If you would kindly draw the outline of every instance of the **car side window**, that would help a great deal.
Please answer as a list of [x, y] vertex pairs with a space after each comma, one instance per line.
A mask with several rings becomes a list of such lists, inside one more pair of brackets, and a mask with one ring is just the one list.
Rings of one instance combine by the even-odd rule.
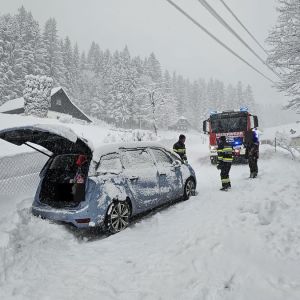
[[166, 153], [161, 150], [157, 149], [151, 149], [154, 155], [156, 161], [158, 165], [166, 166], [170, 166], [172, 163], [172, 159]]
[[108, 154], [101, 157], [99, 165], [97, 169], [98, 172], [102, 174], [110, 173], [114, 174], [118, 174], [122, 172], [122, 166], [119, 154], [115, 153], [110, 153], [112, 154]]
[[139, 168], [152, 167], [154, 164], [153, 160], [151, 156], [147, 151], [146, 149], [135, 149], [133, 150], [126, 150], [124, 153], [123, 158], [123, 162], [125, 169], [134, 169], [137, 167]]

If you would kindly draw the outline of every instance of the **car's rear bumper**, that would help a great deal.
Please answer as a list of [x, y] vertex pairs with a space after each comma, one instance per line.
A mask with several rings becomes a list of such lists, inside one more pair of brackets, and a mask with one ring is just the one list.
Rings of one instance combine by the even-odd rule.
[[101, 226], [101, 222], [99, 222], [99, 217], [96, 225], [96, 221], [89, 213], [88, 206], [79, 209], [73, 210], [75, 209], [58, 209], [47, 206], [35, 206], [33, 205], [31, 210], [33, 215], [50, 220], [55, 221], [68, 223], [73, 225], [78, 228], [88, 228], [97, 226]]

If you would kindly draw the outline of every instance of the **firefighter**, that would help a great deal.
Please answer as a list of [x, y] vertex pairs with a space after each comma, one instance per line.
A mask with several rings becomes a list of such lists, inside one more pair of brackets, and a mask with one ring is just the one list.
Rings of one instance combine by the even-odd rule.
[[180, 133], [179, 139], [173, 146], [173, 151], [179, 155], [181, 159], [185, 162], [187, 162], [186, 150], [185, 145], [186, 138], [185, 135], [181, 134]]
[[233, 150], [232, 146], [228, 143], [227, 144], [226, 138], [225, 136], [221, 136], [218, 143], [218, 151], [217, 149], [218, 155], [218, 161], [217, 168], [221, 171], [220, 175], [222, 184], [222, 188], [219, 190], [226, 191], [230, 188], [231, 188], [231, 184], [229, 176], [230, 171], [233, 158], [232, 154]]
[[258, 174], [258, 166], [257, 164], [259, 156], [259, 141], [258, 134], [256, 130], [251, 128], [246, 134], [245, 140], [246, 148], [246, 154], [245, 156], [248, 160], [250, 171], [250, 178], [256, 178]]

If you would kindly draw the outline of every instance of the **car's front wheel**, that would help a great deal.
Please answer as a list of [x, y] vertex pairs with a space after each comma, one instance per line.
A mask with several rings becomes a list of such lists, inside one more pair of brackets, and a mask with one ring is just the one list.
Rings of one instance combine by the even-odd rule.
[[184, 200], [188, 200], [191, 196], [195, 195], [195, 190], [196, 186], [195, 182], [193, 178], [188, 178], [185, 184], [184, 190], [184, 194], [183, 198]]
[[106, 228], [109, 232], [113, 234], [119, 232], [123, 230], [129, 225], [131, 213], [131, 209], [129, 203], [126, 201], [114, 201], [109, 208], [107, 213], [106, 220]]

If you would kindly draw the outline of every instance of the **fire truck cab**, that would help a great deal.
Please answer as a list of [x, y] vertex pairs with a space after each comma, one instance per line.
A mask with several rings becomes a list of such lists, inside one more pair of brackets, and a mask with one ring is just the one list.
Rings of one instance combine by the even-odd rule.
[[239, 110], [225, 111], [221, 112], [215, 111], [211, 112], [209, 118], [203, 122], [203, 132], [209, 135], [209, 141], [210, 159], [212, 164], [217, 164], [217, 149], [218, 141], [221, 136], [226, 136], [227, 140], [232, 146], [234, 150], [233, 153], [234, 162], [239, 162], [243, 163], [247, 162], [245, 155], [246, 150], [244, 145], [246, 132], [250, 129], [258, 127], [258, 117], [249, 113], [247, 108], [242, 108]]

